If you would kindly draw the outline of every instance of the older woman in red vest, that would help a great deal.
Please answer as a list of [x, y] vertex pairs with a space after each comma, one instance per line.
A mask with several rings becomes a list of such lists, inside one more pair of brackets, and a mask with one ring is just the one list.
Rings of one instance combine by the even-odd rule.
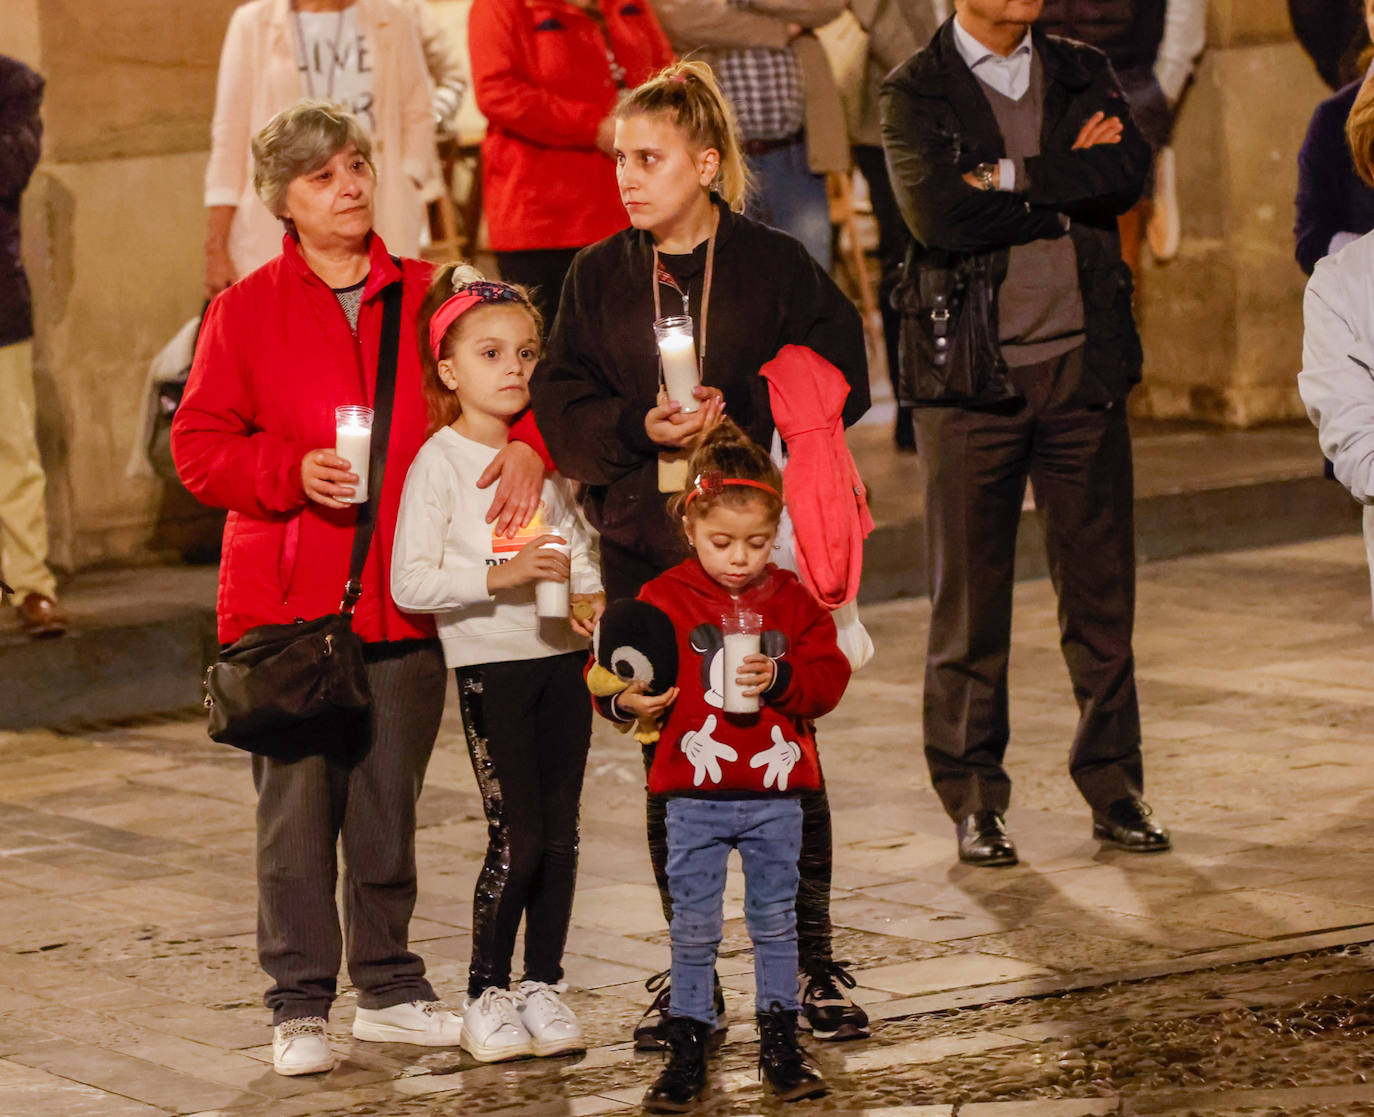
[[[199, 500], [228, 509], [217, 606], [219, 640], [230, 644], [252, 628], [336, 612], [349, 574], [361, 470], [335, 453], [335, 407], [375, 402], [385, 295], [400, 286], [401, 326], [385, 467], [352, 628], [362, 639], [371, 707], [367, 739], [346, 754], [311, 748], [288, 760], [250, 749], [257, 804], [258, 952], [272, 983], [264, 999], [274, 1016], [274, 1069], [284, 1075], [322, 1073], [334, 1065], [326, 1030], [345, 941], [349, 977], [359, 991], [353, 1037], [430, 1046], [457, 1046], [462, 1019], [443, 1008], [425, 975], [425, 962], [408, 947], [408, 927], [416, 898], [415, 809], [444, 706], [445, 666], [430, 617], [398, 611], [389, 592], [391, 554], [403, 481], [428, 430], [415, 328], [432, 269], [422, 261], [392, 257], [374, 229], [375, 173], [370, 139], [358, 119], [325, 102], [303, 102], [274, 116], [253, 139], [254, 183], [260, 198], [286, 228], [280, 255], [219, 294], [208, 308], [185, 395], [172, 426], [172, 450], [180, 478]], [[502, 485], [519, 490], [498, 519], [498, 529], [523, 522], [534, 511], [543, 474], [542, 443], [528, 418], [514, 432], [534, 445], [510, 443], [499, 457]], [[335, 899], [339, 842], [344, 852], [342, 934]]]

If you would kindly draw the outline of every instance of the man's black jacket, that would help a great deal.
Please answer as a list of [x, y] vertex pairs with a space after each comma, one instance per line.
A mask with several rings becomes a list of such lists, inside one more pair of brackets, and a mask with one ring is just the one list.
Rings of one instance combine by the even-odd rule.
[[0, 54], [0, 347], [20, 342], [32, 337], [31, 294], [21, 259], [19, 207], [20, 197], [39, 159], [41, 144], [41, 126], [39, 111], [44, 82], [41, 77], [15, 59]]
[[[1004, 143], [990, 104], [958, 51], [950, 18], [927, 46], [887, 77], [882, 96], [884, 145], [898, 204], [915, 241], [903, 290], [903, 394], [912, 402], [978, 406], [1015, 398], [997, 343], [997, 291], [1006, 273], [1010, 246], [1064, 235], [1065, 218], [1076, 250], [1085, 313], [1087, 402], [1120, 401], [1140, 377], [1141, 349], [1131, 310], [1132, 277], [1121, 259], [1116, 217], [1136, 203], [1150, 165], [1151, 151], [1132, 122], [1123, 94], [1105, 56], [1093, 47], [1032, 31], [1045, 76], [1045, 102], [1040, 155], [1025, 160], [1025, 182], [1017, 181], [1015, 192], [977, 190], [961, 177], [976, 166], [1006, 156]], [[1082, 125], [1098, 110], [1123, 121], [1121, 142], [1071, 150]], [[930, 316], [942, 292], [954, 317], [948, 336], [952, 347], [942, 363], [934, 359]]]

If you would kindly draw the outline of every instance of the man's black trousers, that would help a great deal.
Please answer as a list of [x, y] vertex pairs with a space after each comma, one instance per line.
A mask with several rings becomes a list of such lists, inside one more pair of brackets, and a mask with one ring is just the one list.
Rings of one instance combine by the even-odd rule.
[[1016, 534], [1028, 477], [1044, 522], [1049, 569], [1058, 596], [1061, 646], [1081, 715], [1068, 757], [1071, 775], [1087, 802], [1097, 810], [1142, 791], [1140, 723], [1132, 652], [1135, 576], [1131, 449], [1123, 400], [1106, 406], [1084, 404], [1082, 348], [1053, 359], [1010, 369], [1013, 381], [1026, 400], [1017, 408], [998, 411], [932, 407], [917, 409], [918, 452], [926, 469], [927, 550], [931, 613], [924, 697], [924, 748], [934, 786], [948, 814], [957, 821], [979, 810], [1005, 811], [1011, 786], [1003, 761], [1009, 737], [1008, 672]]

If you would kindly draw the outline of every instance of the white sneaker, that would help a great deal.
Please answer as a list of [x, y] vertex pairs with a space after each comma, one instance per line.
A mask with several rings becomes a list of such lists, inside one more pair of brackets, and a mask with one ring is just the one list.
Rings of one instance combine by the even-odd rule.
[[495, 1062], [530, 1056], [534, 1053], [531, 1037], [521, 1020], [519, 1008], [523, 999], [520, 994], [498, 987], [489, 987], [476, 1000], [469, 999], [464, 1002], [461, 1046], [480, 1062]]
[[356, 1039], [374, 1042], [397, 1042], [430, 1047], [451, 1047], [460, 1045], [462, 1030], [462, 1018], [439, 1001], [417, 1000], [381, 1009], [357, 1009], [352, 1028], [352, 1034]]
[[582, 1029], [573, 1012], [558, 996], [567, 990], [566, 983], [551, 984], [527, 980], [519, 983], [518, 992], [524, 999], [518, 1010], [525, 1029], [529, 1033], [534, 1054], [541, 1057], [586, 1050]]
[[287, 1020], [273, 1027], [273, 1070], [280, 1075], [291, 1076], [325, 1073], [333, 1069], [335, 1060], [329, 1048], [325, 1019], [321, 1017], [306, 1017]]

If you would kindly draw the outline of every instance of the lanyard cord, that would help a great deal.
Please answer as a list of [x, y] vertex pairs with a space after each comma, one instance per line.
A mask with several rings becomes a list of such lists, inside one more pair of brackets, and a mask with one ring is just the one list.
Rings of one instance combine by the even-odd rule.
[[[715, 242], [719, 223], [719, 211], [713, 207], [712, 229], [708, 239], [705, 269], [700, 305], [700, 334], [697, 347], [699, 377], [704, 384], [704, 362], [706, 354], [709, 301], [712, 283]], [[690, 317], [688, 296], [676, 280], [660, 262], [658, 248], [656, 243], [653, 249], [654, 274], [651, 280], [656, 320], [663, 317], [661, 303], [661, 284], [671, 286], [682, 297], [684, 315]]]
[[[316, 99], [308, 49], [305, 40], [300, 11], [292, 2], [291, 11], [297, 34], [298, 54], [301, 60], [309, 99]], [[339, 66], [339, 46], [341, 42], [346, 6], [338, 8], [338, 16], [332, 50], [332, 57], [329, 69], [325, 100], [333, 101], [335, 76]]]

